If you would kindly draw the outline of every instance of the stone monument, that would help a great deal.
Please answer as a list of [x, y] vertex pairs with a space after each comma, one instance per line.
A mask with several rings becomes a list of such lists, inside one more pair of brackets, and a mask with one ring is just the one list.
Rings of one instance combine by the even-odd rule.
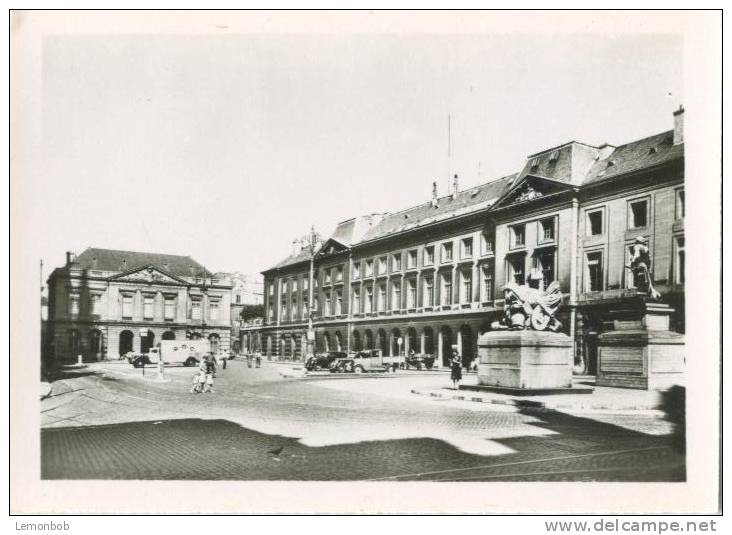
[[660, 389], [683, 383], [683, 371], [685, 363], [685, 340], [682, 334], [670, 331], [670, 317], [674, 310], [667, 304], [661, 302], [659, 293], [653, 286], [650, 253], [646, 238], [638, 237], [630, 248], [630, 263], [625, 267], [632, 272], [636, 292], [633, 298], [611, 311], [604, 321], [610, 330], [598, 335], [598, 362], [597, 385], [641, 389]]
[[508, 282], [504, 288], [504, 314], [501, 320], [493, 323], [490, 331], [480, 336], [478, 343], [479, 362], [478, 369], [478, 386], [460, 386], [466, 389], [487, 390], [519, 395], [536, 395], [552, 393], [591, 393], [591, 388], [572, 388], [573, 342], [569, 336], [558, 331], [561, 325], [556, 315], [562, 301], [561, 289], [558, 282], [553, 282], [544, 290], [541, 283], [541, 272], [532, 272], [529, 277], [530, 281], [539, 281], [538, 288]]

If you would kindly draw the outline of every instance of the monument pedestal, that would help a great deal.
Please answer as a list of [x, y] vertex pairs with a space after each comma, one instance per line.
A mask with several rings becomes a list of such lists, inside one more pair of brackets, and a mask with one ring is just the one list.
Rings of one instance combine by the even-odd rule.
[[479, 384], [476, 389], [497, 391], [518, 395], [533, 395], [556, 393], [587, 393], [593, 390], [572, 388], [573, 342], [567, 335], [558, 332], [526, 330], [505, 330], [487, 332], [478, 339], [478, 352], [479, 356], [478, 375]]
[[667, 304], [647, 301], [641, 298], [630, 306], [620, 310], [611, 311], [610, 318], [612, 329], [598, 336], [598, 359], [597, 386], [621, 387], [647, 390], [654, 389], [664, 389], [676, 384], [683, 384], [683, 373], [685, 361], [685, 340], [682, 334], [669, 331], [669, 319], [674, 310]]

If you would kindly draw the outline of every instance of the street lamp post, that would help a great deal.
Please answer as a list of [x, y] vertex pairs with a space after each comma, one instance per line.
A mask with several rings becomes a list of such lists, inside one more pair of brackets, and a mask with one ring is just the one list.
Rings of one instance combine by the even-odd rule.
[[314, 256], [317, 237], [313, 226], [311, 229], [309, 237], [310, 262], [309, 271], [308, 296], [308, 319], [307, 342], [307, 352], [306, 359], [314, 355], [314, 349], [315, 335], [313, 325], [313, 315], [316, 313], [313, 300], [314, 298], [314, 291], [313, 287], [314, 283]]

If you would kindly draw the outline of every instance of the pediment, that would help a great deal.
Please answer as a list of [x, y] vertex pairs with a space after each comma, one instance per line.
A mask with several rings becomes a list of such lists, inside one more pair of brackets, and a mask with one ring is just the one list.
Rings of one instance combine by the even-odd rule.
[[145, 283], [182, 284], [186, 284], [185, 281], [167, 273], [160, 269], [153, 266], [145, 266], [147, 267], [137, 268], [112, 277], [114, 280], [122, 282]]
[[494, 204], [493, 209], [528, 203], [547, 196], [571, 190], [572, 186], [557, 180], [529, 175], [523, 179], [507, 192]]
[[320, 258], [333, 255], [347, 251], [349, 248], [347, 245], [333, 238], [330, 238], [322, 245], [316, 254], [316, 258]]

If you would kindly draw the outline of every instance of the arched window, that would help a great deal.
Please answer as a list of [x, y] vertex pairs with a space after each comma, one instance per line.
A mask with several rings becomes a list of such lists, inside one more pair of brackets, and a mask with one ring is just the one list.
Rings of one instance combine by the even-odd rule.
[[125, 330], [120, 333], [119, 338], [119, 355], [121, 356], [133, 350], [133, 338], [134, 336], [131, 330]]

